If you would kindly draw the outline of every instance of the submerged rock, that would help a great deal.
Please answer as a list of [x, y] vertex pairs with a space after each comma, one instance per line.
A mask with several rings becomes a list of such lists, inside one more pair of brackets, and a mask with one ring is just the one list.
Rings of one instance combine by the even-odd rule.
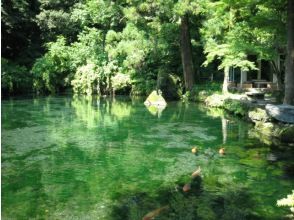
[[162, 97], [161, 92], [159, 89], [158, 92], [154, 90], [147, 98], [145, 102], [143, 103], [147, 106], [155, 106], [159, 107], [164, 108], [167, 104], [164, 98]]
[[294, 106], [290, 105], [277, 105], [267, 104], [265, 108], [266, 108], [266, 112], [272, 117], [279, 121], [286, 123], [294, 123]]

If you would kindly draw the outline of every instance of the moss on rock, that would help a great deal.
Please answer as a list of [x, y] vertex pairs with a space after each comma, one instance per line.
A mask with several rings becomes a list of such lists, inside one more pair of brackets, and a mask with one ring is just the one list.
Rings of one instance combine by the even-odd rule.
[[154, 90], [155, 91], [152, 91], [150, 95], [149, 95], [144, 103], [147, 106], [152, 106], [150, 105], [157, 106], [166, 106], [167, 104], [164, 98], [162, 97], [161, 92], [162, 91], [158, 91], [158, 92]]

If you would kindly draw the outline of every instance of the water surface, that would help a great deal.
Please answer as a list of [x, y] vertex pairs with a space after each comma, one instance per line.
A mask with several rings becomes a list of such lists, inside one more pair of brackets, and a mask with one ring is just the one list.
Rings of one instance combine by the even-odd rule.
[[[153, 109], [148, 109], [142, 104], [142, 100], [132, 100], [118, 96], [115, 100], [94, 98], [61, 96], [56, 97], [2, 100], [2, 219], [141, 219], [149, 212], [158, 208], [167, 206], [156, 219], [280, 219], [288, 212], [287, 208], [276, 207], [276, 200], [285, 197], [293, 189], [293, 152], [287, 148], [267, 146], [254, 137], [250, 125], [235, 118], [225, 116], [221, 111], [208, 109], [194, 103], [186, 104], [174, 102], [169, 103], [167, 108], [160, 113]], [[183, 185], [191, 181], [190, 174], [200, 166], [202, 170], [201, 178], [195, 180], [190, 191], [186, 193], [182, 192]], [[218, 154], [219, 147], [225, 147], [226, 154], [222, 156]], [[191, 153], [192, 146], [198, 146], [198, 154]]]

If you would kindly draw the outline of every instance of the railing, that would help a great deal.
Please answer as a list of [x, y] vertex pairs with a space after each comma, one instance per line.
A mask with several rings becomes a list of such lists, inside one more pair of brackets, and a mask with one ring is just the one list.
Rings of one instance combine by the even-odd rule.
[[277, 83], [269, 82], [271, 81], [261, 80], [253, 80], [251, 81], [243, 82], [242, 84], [238, 83], [236, 84], [238, 85], [231, 84], [232, 87], [235, 87], [243, 89], [249, 89], [253, 88], [264, 89], [276, 90], [277, 88]]

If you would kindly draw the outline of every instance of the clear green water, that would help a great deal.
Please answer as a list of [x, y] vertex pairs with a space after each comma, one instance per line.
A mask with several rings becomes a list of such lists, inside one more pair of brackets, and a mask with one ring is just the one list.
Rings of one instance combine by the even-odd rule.
[[[2, 219], [140, 219], [149, 212], [164, 206], [169, 206], [155, 219], [281, 219], [289, 210], [276, 206], [276, 200], [285, 197], [293, 188], [293, 150], [286, 147], [271, 147], [263, 144], [253, 137], [250, 125], [235, 118], [226, 118], [221, 112], [207, 109], [195, 104], [170, 103], [160, 116], [151, 114], [142, 103], [142, 100], [130, 100], [126, 98], [106, 99], [61, 96], [42, 98], [6, 100], [2, 101]], [[186, 193], [182, 192], [183, 185], [191, 180], [190, 175], [199, 165], [202, 170], [201, 178], [197, 178], [192, 184], [192, 189]], [[220, 146], [226, 147], [226, 156], [219, 156], [218, 150]], [[190, 152], [193, 145], [198, 146], [199, 152], [196, 156]]]

